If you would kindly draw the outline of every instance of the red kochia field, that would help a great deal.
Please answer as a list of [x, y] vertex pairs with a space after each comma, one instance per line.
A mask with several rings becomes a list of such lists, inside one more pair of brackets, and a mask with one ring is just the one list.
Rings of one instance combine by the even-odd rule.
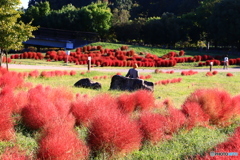
[[[215, 127], [220, 128], [229, 126], [233, 123], [233, 119], [240, 116], [240, 96], [231, 96], [227, 91], [216, 89], [199, 89], [190, 94], [179, 109], [175, 108], [171, 102], [167, 100], [160, 101], [155, 99], [152, 92], [141, 90], [133, 92], [127, 92], [117, 95], [112, 95], [107, 93], [99, 94], [93, 97], [89, 97], [85, 95], [75, 94], [64, 88], [53, 88], [50, 86], [44, 86], [40, 84], [36, 86], [25, 82], [24, 75], [19, 73], [0, 68], [0, 142], [7, 142], [15, 144], [14, 147], [10, 145], [1, 146], [1, 159], [48, 159], [65, 160], [93, 159], [102, 154], [109, 159], [124, 157], [134, 152], [138, 152], [146, 145], [156, 145], [164, 141], [171, 140], [173, 136], [183, 129], [189, 131], [195, 127], [200, 126], [210, 128]], [[17, 142], [17, 137], [20, 131], [14, 127], [21, 124], [29, 133], [33, 132], [38, 135], [36, 141], [38, 147], [31, 153], [27, 153]], [[218, 149], [222, 152], [236, 152], [240, 153], [239, 126], [233, 135], [225, 142], [217, 145], [214, 149]], [[200, 159], [205, 159], [209, 158], [208, 154], [204, 155], [188, 155]], [[79, 129], [86, 132], [85, 136], [80, 136]], [[31, 73], [34, 75], [40, 73]]]

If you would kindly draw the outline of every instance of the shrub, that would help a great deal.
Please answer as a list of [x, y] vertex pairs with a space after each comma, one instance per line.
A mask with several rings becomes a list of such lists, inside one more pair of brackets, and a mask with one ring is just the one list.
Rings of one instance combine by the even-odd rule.
[[5, 88], [1, 90], [0, 95], [0, 130], [0, 140], [9, 140], [15, 137], [14, 127], [13, 120], [11, 116], [12, 116], [12, 110], [14, 103], [12, 102], [13, 94], [13, 90], [10, 88]]
[[44, 88], [40, 85], [36, 86], [38, 87], [33, 88], [28, 91], [29, 103], [22, 110], [22, 115], [23, 121], [26, 125], [32, 129], [37, 129], [41, 127], [47, 123], [49, 123], [54, 120], [60, 118], [64, 119], [69, 114], [70, 108], [70, 103], [73, 97], [72, 93], [69, 92], [65, 89], [60, 88], [58, 89], [52, 89], [49, 87]]
[[124, 93], [122, 94], [121, 95], [117, 97], [117, 101], [118, 107], [123, 113], [131, 113], [135, 110], [136, 106], [136, 102], [134, 98], [134, 96], [135, 95], [131, 94]]
[[0, 73], [0, 87], [3, 88], [3, 87], [10, 88], [19, 88], [23, 87], [24, 83], [24, 81], [23, 77], [21, 77], [16, 73], [18, 72], [10, 72], [2, 70], [2, 76]]
[[233, 112], [234, 114], [235, 112], [235, 115], [239, 117], [240, 115], [240, 95], [235, 95], [237, 96], [232, 97], [232, 106], [231, 104]]
[[136, 109], [145, 110], [149, 110], [154, 107], [155, 99], [153, 94], [154, 93], [146, 90], [137, 90], [139, 91], [135, 91], [133, 94], [133, 100], [135, 100], [136, 108]]
[[186, 125], [188, 129], [190, 129], [197, 126], [208, 126], [210, 117], [205, 113], [199, 104], [200, 103], [194, 102], [185, 102], [182, 107], [182, 111], [185, 115], [187, 119], [186, 121]]
[[227, 72], [226, 76], [230, 77], [234, 75], [232, 73], [228, 73]]
[[213, 71], [212, 74], [215, 75], [219, 72], [217, 71]]
[[98, 117], [93, 120], [92, 124], [89, 129], [88, 136], [88, 143], [93, 151], [100, 151], [108, 153], [111, 155], [116, 155], [123, 154], [131, 152], [135, 150], [139, 150], [141, 146], [142, 135], [138, 127], [137, 123], [132, 121], [127, 117], [120, 114], [115, 114], [103, 113]]
[[83, 142], [83, 141], [77, 138], [77, 133], [71, 128], [65, 124], [59, 123], [55, 123], [57, 124], [52, 124], [49, 126], [45, 126], [42, 135], [38, 143], [39, 145], [37, 156], [40, 159], [54, 159], [63, 160], [70, 159], [72, 160], [87, 159], [89, 153], [89, 149], [88, 148]]
[[222, 91], [218, 89], [198, 89], [187, 98], [184, 104], [184, 105], [190, 102], [194, 102], [198, 104], [200, 106], [204, 113], [208, 115], [211, 124], [222, 125], [227, 125], [229, 120], [233, 117], [234, 114], [231, 106], [232, 100], [230, 96], [226, 91]]
[[139, 120], [138, 119], [140, 127], [140, 128], [143, 133], [144, 139], [144, 141], [149, 141], [154, 144], [155, 144], [162, 140], [166, 138], [165, 136], [165, 132], [167, 123], [167, 118], [162, 115], [154, 113], [147, 113], [145, 112], [141, 114]]
[[72, 70], [70, 72], [71, 77], [72, 76], [76, 75], [76, 71]]
[[78, 125], [89, 126], [91, 121], [90, 120], [92, 119], [92, 115], [94, 111], [94, 108], [90, 107], [88, 107], [88, 101], [86, 100], [87, 99], [81, 96], [78, 96], [77, 100], [71, 103], [71, 112], [74, 116], [76, 119], [76, 125]]
[[29, 72], [29, 77], [36, 78], [37, 78], [41, 75], [40, 74], [38, 70], [34, 70]]
[[212, 72], [208, 72], [207, 71], [206, 76], [213, 76]]
[[183, 127], [186, 121], [186, 118], [182, 111], [173, 107], [174, 106], [169, 106], [167, 109], [168, 112], [166, 116], [167, 123], [165, 133], [171, 135], [172, 135], [176, 132], [181, 128]]

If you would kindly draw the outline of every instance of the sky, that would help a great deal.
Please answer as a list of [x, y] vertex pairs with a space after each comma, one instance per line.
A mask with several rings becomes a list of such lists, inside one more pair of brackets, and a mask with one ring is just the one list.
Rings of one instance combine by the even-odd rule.
[[29, 7], [28, 6], [28, 4], [29, 0], [20, 0], [22, 4], [21, 6], [23, 6], [25, 8]]

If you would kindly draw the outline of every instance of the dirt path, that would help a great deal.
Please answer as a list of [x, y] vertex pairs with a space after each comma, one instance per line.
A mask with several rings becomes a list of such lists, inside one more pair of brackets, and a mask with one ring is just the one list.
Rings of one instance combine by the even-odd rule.
[[[43, 69], [60, 70], [78, 70], [87, 71], [88, 69], [86, 65], [86, 68], [81, 68], [70, 66], [49, 66], [35, 65], [31, 65], [13, 64], [9, 64], [9, 69]], [[127, 69], [123, 69], [109, 68], [96, 67], [94, 67], [90, 69], [91, 71], [116, 72], [126, 72], [129, 70]], [[159, 68], [157, 69], [164, 71], [162, 72], [170, 71], [179, 72], [191, 70], [199, 72], [207, 72], [211, 70], [209, 69], [163, 69]], [[219, 68], [213, 68], [212, 71], [225, 72], [240, 72], [240, 68], [230, 68], [226, 70]], [[147, 73], [150, 73], [155, 71], [155, 69], [144, 69], [138, 68], [138, 70], [141, 74], [141, 72]], [[5, 67], [6, 65], [4, 64], [1, 66]]]

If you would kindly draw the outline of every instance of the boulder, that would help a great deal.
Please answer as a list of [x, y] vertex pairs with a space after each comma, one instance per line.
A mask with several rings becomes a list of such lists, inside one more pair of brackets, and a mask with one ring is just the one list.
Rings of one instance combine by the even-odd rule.
[[119, 75], [114, 75], [112, 78], [110, 88], [110, 90], [115, 90], [130, 91], [134, 91], [139, 89], [143, 89], [151, 91], [155, 90], [154, 89], [154, 84], [151, 82], [145, 81], [141, 79], [130, 78]]
[[97, 89], [101, 89], [101, 84], [100, 83], [91, 81], [89, 78], [83, 78], [85, 79], [81, 79], [74, 84], [75, 87], [84, 88]]

